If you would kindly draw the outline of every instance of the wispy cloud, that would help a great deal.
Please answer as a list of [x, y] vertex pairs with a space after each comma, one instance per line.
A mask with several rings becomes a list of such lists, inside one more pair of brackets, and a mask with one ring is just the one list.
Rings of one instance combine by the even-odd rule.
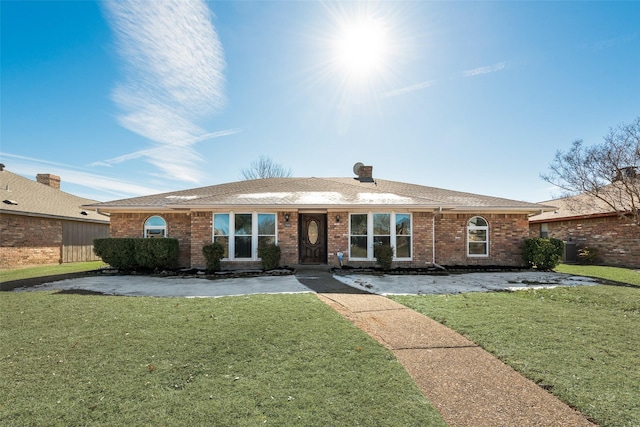
[[[211, 21], [212, 15], [204, 1], [163, 0], [157, 1], [124, 0], [103, 2], [107, 18], [116, 35], [118, 50], [124, 64], [123, 71], [126, 78], [113, 89], [112, 98], [123, 112], [117, 119], [122, 126], [152, 141], [156, 146], [120, 157], [120, 162], [141, 157], [173, 178], [185, 181], [198, 182], [200, 173], [197, 165], [203, 159], [192, 147], [196, 142], [206, 140], [202, 135], [210, 135], [196, 124], [197, 120], [224, 107], [224, 71], [225, 65], [222, 46]], [[94, 165], [113, 163], [113, 159], [102, 162], [95, 162]]]
[[487, 74], [495, 72], [500, 71], [506, 68], [508, 62], [504, 61], [499, 63], [487, 66], [479, 67], [474, 69], [468, 70], [463, 72], [464, 76], [469, 77], [480, 75]]
[[108, 166], [130, 160], [143, 157], [147, 157], [151, 159], [156, 158], [162, 158], [168, 148], [172, 150], [177, 147], [181, 149], [191, 149], [190, 146], [198, 142], [235, 134], [241, 132], [241, 130], [236, 128], [237, 129], [231, 129], [203, 134], [197, 137], [192, 137], [186, 140], [172, 142], [152, 148], [140, 150], [113, 158], [92, 163], [91, 166]]
[[[68, 183], [92, 189], [83, 196], [84, 197], [95, 199], [101, 198], [94, 194], [88, 193], [102, 192], [120, 198], [153, 194], [161, 191], [157, 189], [126, 181], [88, 172], [76, 167], [61, 163], [3, 152], [0, 152], [0, 158], [6, 158], [11, 159], [10, 165], [7, 169], [14, 173], [30, 177], [34, 177], [39, 173], [51, 173], [61, 176], [64, 186]], [[73, 193], [76, 195], [82, 195], [75, 192]]]
[[383, 94], [383, 98], [393, 97], [413, 92], [417, 91], [422, 90], [431, 86], [436, 82], [432, 80], [433, 81], [426, 81], [387, 92]]
[[[403, 95], [423, 90], [430, 87], [435, 86], [439, 82], [436, 80], [428, 80], [397, 89], [386, 92], [382, 94], [382, 98], [389, 98]], [[501, 71], [507, 67], [508, 63], [506, 60], [492, 65], [480, 67], [464, 71], [461, 73], [457, 73], [450, 78], [452, 79], [458, 79], [462, 77], [471, 77]]]
[[637, 33], [633, 33], [622, 36], [614, 38], [603, 40], [598, 41], [587, 45], [587, 49], [588, 48], [594, 51], [599, 51], [608, 49], [628, 42], [633, 41], [637, 37]]

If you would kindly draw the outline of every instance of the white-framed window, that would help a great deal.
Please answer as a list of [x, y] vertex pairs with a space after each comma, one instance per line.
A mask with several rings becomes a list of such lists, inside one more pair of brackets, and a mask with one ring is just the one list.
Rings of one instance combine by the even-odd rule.
[[273, 243], [277, 244], [276, 221], [276, 213], [239, 213], [231, 212], [229, 213], [215, 213], [213, 217], [213, 241], [221, 243], [225, 247], [224, 258], [232, 260], [258, 260], [258, 250], [264, 245]]
[[165, 220], [159, 216], [155, 215], [150, 217], [145, 221], [144, 225], [144, 229], [143, 236], [146, 238], [162, 238], [167, 237], [167, 225]]
[[470, 219], [467, 224], [467, 256], [472, 257], [489, 257], [489, 227], [487, 221], [481, 217], [477, 216]]
[[385, 244], [394, 247], [394, 260], [410, 260], [412, 256], [412, 218], [410, 213], [400, 213], [392, 212], [380, 213], [370, 212], [368, 213], [356, 213], [350, 214], [349, 228], [350, 242], [349, 255], [350, 259], [374, 260], [374, 246]]
[[213, 242], [217, 242], [221, 244], [225, 248], [223, 258], [229, 258], [229, 214], [215, 214], [213, 221]]
[[540, 225], [540, 237], [543, 238], [549, 238], [549, 236], [548, 223], [543, 223], [541, 224]]

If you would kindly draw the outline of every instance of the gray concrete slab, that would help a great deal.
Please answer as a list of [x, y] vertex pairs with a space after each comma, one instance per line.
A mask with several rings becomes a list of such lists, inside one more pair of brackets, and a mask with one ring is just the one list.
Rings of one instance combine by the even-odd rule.
[[314, 291], [302, 284], [293, 276], [273, 276], [209, 280], [204, 278], [184, 277], [117, 276], [112, 275], [84, 277], [51, 282], [36, 286], [25, 288], [17, 288], [13, 291], [68, 290], [79, 290], [97, 292], [109, 295], [174, 297], [216, 297], [255, 294], [296, 293], [309, 293]]
[[467, 273], [444, 275], [377, 275], [355, 274], [338, 274], [334, 277], [343, 283], [356, 288], [365, 289], [370, 292], [381, 295], [389, 295], [452, 294], [472, 292], [511, 291], [523, 289], [531, 289], [550, 288], [560, 286], [596, 285], [600, 283], [597, 279], [551, 272], [523, 271], [521, 272], [489, 272]]
[[[40, 285], [14, 289], [17, 291], [60, 290], [80, 290], [98, 292], [109, 295], [183, 297], [215, 297], [252, 294], [297, 293], [305, 292], [332, 293], [348, 298], [347, 294], [372, 293], [380, 295], [403, 294], [453, 294], [457, 293], [498, 291], [563, 286], [594, 285], [600, 283], [596, 279], [549, 272], [526, 271], [522, 272], [475, 273], [453, 274], [447, 276], [425, 275], [395, 275], [337, 274], [332, 276], [325, 267], [325, 271], [304, 269], [295, 275], [248, 277], [210, 280], [196, 277], [159, 277], [128, 275], [97, 275], [47, 282]], [[349, 307], [356, 311], [365, 311], [369, 308], [365, 307]], [[361, 305], [366, 300], [353, 299], [354, 303]], [[348, 306], [348, 301], [340, 301]]]

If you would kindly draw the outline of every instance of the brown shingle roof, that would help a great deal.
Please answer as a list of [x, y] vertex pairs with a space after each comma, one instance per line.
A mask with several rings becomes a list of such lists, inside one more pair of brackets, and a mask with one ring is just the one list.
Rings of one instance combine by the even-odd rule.
[[109, 223], [109, 217], [87, 209], [82, 206], [96, 202], [94, 200], [78, 197], [10, 172], [3, 169], [0, 173], [0, 213], [22, 215], [50, 217], [104, 223]]
[[187, 209], [227, 208], [251, 206], [282, 208], [323, 208], [332, 209], [348, 207], [353, 208], [368, 208], [378, 206], [426, 209], [483, 210], [519, 211], [532, 213], [549, 208], [537, 204], [418, 185], [378, 179], [374, 182], [362, 182], [352, 178], [269, 178], [235, 182], [186, 190], [112, 201], [88, 206], [106, 211], [114, 210]]
[[[530, 217], [530, 222], [547, 222], [565, 220], [573, 218], [612, 216], [618, 215], [618, 212], [602, 200], [590, 195], [584, 194], [580, 194], [575, 196], [560, 198], [539, 203], [557, 207], [556, 209]], [[630, 210], [630, 196], [614, 184], [601, 188], [601, 193], [611, 201], [615, 200], [620, 212], [624, 212]]]

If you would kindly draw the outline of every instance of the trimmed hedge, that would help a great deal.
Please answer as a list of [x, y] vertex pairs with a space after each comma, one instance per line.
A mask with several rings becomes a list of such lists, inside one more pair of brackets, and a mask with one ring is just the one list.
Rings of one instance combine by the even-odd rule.
[[94, 240], [94, 250], [95, 254], [112, 267], [122, 270], [133, 270], [137, 268], [158, 269], [172, 269], [178, 267], [179, 244], [177, 239], [165, 238], [160, 239], [140, 238], [103, 238]]
[[385, 271], [390, 270], [392, 265], [394, 253], [394, 248], [389, 245], [374, 245], [374, 255], [376, 259], [376, 263]]
[[548, 239], [544, 238], [532, 238], [524, 240], [523, 252], [523, 256], [526, 263], [531, 267], [541, 270], [551, 270], [559, 264], [562, 258], [564, 249], [564, 242], [558, 239], [552, 238]]
[[203, 246], [202, 251], [204, 257], [206, 261], [206, 268], [208, 272], [213, 272], [221, 270], [221, 261], [224, 256], [224, 251], [225, 249], [223, 245], [217, 242], [213, 242], [213, 243]]
[[133, 270], [137, 265], [135, 258], [135, 238], [101, 238], [94, 240], [94, 250], [95, 254], [112, 267], [121, 270]]
[[281, 250], [279, 246], [275, 244], [270, 244], [259, 248], [259, 255], [264, 270], [272, 270], [277, 268], [280, 264], [281, 254]]
[[167, 238], [141, 238], [135, 240], [135, 259], [138, 265], [144, 268], [154, 269], [173, 269], [178, 267], [179, 243], [177, 239]]

